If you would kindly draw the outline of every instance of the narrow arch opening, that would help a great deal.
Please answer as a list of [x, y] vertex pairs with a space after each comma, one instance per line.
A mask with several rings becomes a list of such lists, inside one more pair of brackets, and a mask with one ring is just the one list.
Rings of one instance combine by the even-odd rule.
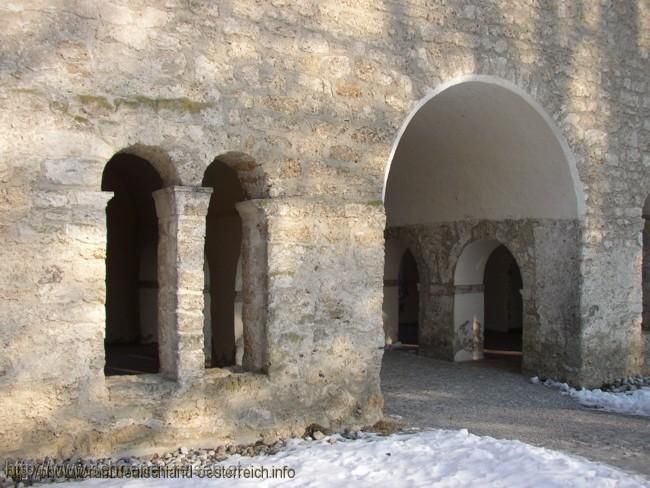
[[523, 320], [523, 305], [521, 291], [523, 286], [521, 274], [515, 259], [505, 246], [501, 245], [491, 252], [486, 265], [484, 279], [484, 354], [489, 355], [515, 357], [521, 358], [522, 354]]
[[206, 170], [202, 185], [213, 188], [206, 221], [205, 255], [206, 259], [205, 316], [204, 330], [206, 367], [228, 367], [242, 363], [244, 343], [243, 336], [241, 286], [241, 265], [242, 223], [235, 204], [245, 199], [245, 194], [235, 170], [217, 159]]
[[158, 223], [152, 193], [163, 186], [160, 176], [148, 161], [130, 154], [118, 154], [108, 162], [103, 172], [101, 189], [115, 194], [107, 204], [106, 297], [105, 375], [155, 373], [159, 370], [158, 345], [158, 267], [157, 263]]
[[643, 232], [641, 238], [642, 244], [643, 242], [641, 272], [641, 284], [643, 308], [643, 315], [641, 321], [643, 330], [650, 333], [650, 197], [647, 197], [643, 207]]
[[418, 328], [419, 318], [419, 295], [420, 279], [416, 261], [410, 250], [406, 250], [401, 260], [398, 278], [398, 338], [401, 343], [405, 345], [417, 345], [419, 338]]

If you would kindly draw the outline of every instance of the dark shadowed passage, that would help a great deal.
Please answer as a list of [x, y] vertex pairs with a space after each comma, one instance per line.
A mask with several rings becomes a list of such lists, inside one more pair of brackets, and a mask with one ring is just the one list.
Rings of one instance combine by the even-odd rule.
[[398, 277], [399, 315], [399, 323], [398, 338], [401, 343], [411, 345], [417, 345], [418, 341], [419, 299], [419, 292], [420, 280], [416, 261], [411, 252], [407, 249], [402, 258]]
[[206, 365], [220, 367], [236, 365], [236, 314], [236, 285], [242, 238], [242, 222], [235, 205], [243, 200], [245, 196], [236, 171], [217, 159], [207, 168], [202, 185], [213, 188], [207, 217], [205, 247], [206, 266], [205, 321], [204, 330]]
[[492, 252], [486, 264], [484, 278], [484, 354], [509, 356], [520, 359], [522, 351], [523, 311], [521, 292], [523, 285], [520, 271], [515, 259], [507, 248], [501, 245]]
[[152, 192], [162, 187], [161, 177], [147, 160], [128, 154], [118, 154], [109, 161], [104, 169], [101, 190], [114, 192], [106, 207], [107, 225], [106, 274], [106, 325], [105, 348], [106, 360], [105, 371], [107, 375], [124, 374], [153, 373], [158, 371], [158, 329], [157, 324], [158, 290], [157, 261], [158, 225]]

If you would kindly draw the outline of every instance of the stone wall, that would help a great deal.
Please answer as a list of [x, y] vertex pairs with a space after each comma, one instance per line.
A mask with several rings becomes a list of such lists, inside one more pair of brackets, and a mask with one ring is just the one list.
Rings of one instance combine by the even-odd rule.
[[[579, 4], [568, 0], [545, 5], [525, 1], [381, 2], [362, 1], [286, 2], [171, 0], [166, 2], [21, 0], [1, 4], [0, 65], [0, 322], [0, 453], [91, 452], [195, 438], [297, 433], [313, 420], [326, 425], [350, 425], [378, 419], [381, 406], [379, 383], [383, 214], [381, 200], [384, 171], [401, 124], [420, 99], [442, 83], [466, 74], [484, 74], [510, 81], [534, 97], [557, 123], [573, 154], [586, 198], [586, 212], [579, 231], [579, 341], [582, 345], [576, 382], [590, 385], [639, 370], [641, 300], [640, 259], [641, 207], [650, 186], [648, 59], [648, 6], [642, 1]], [[157, 377], [104, 378], [105, 208], [110, 195], [99, 191], [104, 164], [119, 151], [146, 158], [158, 171], [165, 186], [199, 187], [206, 168], [217, 156], [236, 169], [253, 207], [251, 218], [262, 219], [249, 233], [249, 282], [244, 287], [245, 339], [263, 346], [243, 360], [249, 372], [238, 374], [223, 370], [198, 373], [200, 325], [194, 319], [188, 344], [196, 357], [186, 365], [169, 371], [188, 372], [186, 384]], [[189, 284], [193, 299], [182, 305], [199, 314], [203, 269], [197, 254], [190, 276], [171, 277]], [[537, 304], [537, 312], [550, 313], [549, 324], [566, 323], [558, 308]], [[536, 253], [552, 253], [554, 243], [538, 236]], [[549, 280], [557, 270], [534, 270]]]
[[[48, 357], [50, 368], [56, 360], [82, 363], [50, 379], [71, 382], [60, 390], [47, 388], [43, 373], [28, 371], [35, 379], [6, 382], [2, 399], [3, 455], [83, 452], [96, 454], [134, 449], [150, 449], [182, 443], [194, 445], [230, 440], [251, 441], [302, 434], [306, 426], [314, 422], [335, 429], [372, 424], [381, 417], [382, 402], [379, 381], [382, 341], [380, 324], [382, 255], [384, 218], [381, 207], [374, 205], [326, 203], [304, 199], [249, 200], [240, 205], [243, 225], [244, 340], [244, 373], [237, 367], [204, 369], [202, 331], [203, 269], [203, 239], [210, 189], [172, 186], [155, 193], [161, 229], [159, 244], [161, 303], [160, 331], [161, 375], [103, 377], [103, 321], [76, 325], [96, 332], [86, 343], [69, 333], [67, 349], [56, 350]], [[103, 239], [98, 239], [90, 253], [102, 257]], [[308, 214], [321, 224], [315, 227], [305, 224]], [[327, 267], [333, 273], [314, 273]]]

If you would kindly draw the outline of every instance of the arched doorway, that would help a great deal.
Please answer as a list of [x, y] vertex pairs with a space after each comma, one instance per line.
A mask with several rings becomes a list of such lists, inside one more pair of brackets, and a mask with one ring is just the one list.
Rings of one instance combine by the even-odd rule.
[[243, 336], [241, 292], [241, 265], [240, 258], [242, 239], [242, 222], [235, 205], [245, 199], [245, 194], [237, 175], [236, 171], [217, 158], [206, 170], [202, 185], [213, 188], [207, 217], [205, 246], [206, 266], [206, 301], [204, 335], [206, 343], [206, 366], [223, 367], [241, 364], [243, 353]]
[[650, 197], [646, 197], [642, 212], [643, 220], [642, 243], [642, 323], [644, 355], [643, 374], [650, 375]]
[[491, 357], [506, 357], [520, 365], [523, 354], [523, 300], [522, 296], [523, 282], [520, 269], [514, 257], [508, 248], [495, 239], [483, 239], [468, 244], [459, 257], [454, 276], [454, 324], [455, 360], [462, 361], [483, 359], [487, 354]]
[[122, 374], [153, 373], [158, 371], [158, 285], [157, 268], [158, 222], [152, 193], [162, 187], [162, 181], [158, 173], [147, 160], [128, 154], [117, 154], [107, 164], [103, 173], [101, 190], [113, 192], [113, 196], [107, 204], [106, 299], [105, 373], [109, 375]]
[[398, 278], [398, 338], [401, 343], [405, 345], [418, 345], [419, 300], [419, 292], [420, 280], [416, 261], [410, 250], [406, 250], [401, 260]]
[[523, 320], [523, 305], [521, 292], [523, 287], [521, 273], [515, 259], [505, 245], [500, 245], [491, 253], [486, 265], [484, 277], [484, 353], [498, 356], [521, 357], [522, 352]]
[[[514, 251], [525, 287], [521, 314], [515, 313], [514, 290], [511, 297], [511, 313], [519, 315], [526, 331], [521, 343], [525, 369], [550, 376], [560, 376], [576, 367], [578, 343], [574, 340], [575, 311], [579, 306], [579, 272], [580, 221], [585, 211], [584, 196], [574, 160], [566, 142], [548, 114], [526, 92], [506, 81], [489, 76], [471, 75], [445, 84], [421, 102], [406, 120], [395, 143], [385, 176], [384, 199], [387, 221], [386, 236], [413, 244], [418, 248], [418, 263], [427, 280], [420, 293], [419, 350], [421, 354], [457, 361], [483, 358], [483, 324], [486, 311], [489, 319], [494, 310], [484, 308], [485, 268], [492, 253], [504, 242]], [[466, 269], [470, 281], [463, 281], [461, 255], [467, 252], [480, 254], [480, 259], [468, 260], [476, 268]], [[487, 287], [500, 280], [488, 269]]]
[[646, 331], [650, 331], [650, 197], [648, 197], [644, 204], [642, 213], [644, 221], [642, 236], [642, 294], [643, 314], [642, 319], [643, 329]]

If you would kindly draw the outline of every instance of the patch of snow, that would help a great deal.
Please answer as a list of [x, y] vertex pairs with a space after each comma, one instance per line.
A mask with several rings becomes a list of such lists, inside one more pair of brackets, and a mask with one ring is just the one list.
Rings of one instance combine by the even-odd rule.
[[226, 486], [243, 487], [303, 486], [316, 488], [345, 486], [366, 487], [414, 487], [515, 486], [538, 487], [650, 487], [650, 481], [638, 476], [631, 475], [612, 467], [550, 450], [531, 446], [518, 441], [501, 440], [469, 434], [467, 430], [453, 431], [434, 430], [415, 433], [399, 434], [383, 437], [372, 434], [362, 434], [358, 440], [349, 440], [339, 436], [327, 437], [320, 441], [291, 440], [285, 449], [271, 456], [246, 457], [234, 456], [218, 464], [224, 467], [230, 466], [278, 468], [286, 466], [296, 471], [294, 479], [209, 479], [203, 478], [183, 479], [91, 480], [58, 484], [60, 488], [99, 487], [107, 488], [190, 487]]
[[[622, 392], [616, 392], [604, 391], [600, 389], [586, 390], [588, 389], [575, 389], [564, 383], [556, 382], [551, 380], [547, 380], [542, 383], [546, 386], [559, 389], [562, 393], [570, 396], [575, 399], [583, 406], [618, 413], [643, 416], [650, 416], [650, 387], [644, 387]], [[530, 380], [535, 384], [540, 382], [539, 378], [535, 377]]]

